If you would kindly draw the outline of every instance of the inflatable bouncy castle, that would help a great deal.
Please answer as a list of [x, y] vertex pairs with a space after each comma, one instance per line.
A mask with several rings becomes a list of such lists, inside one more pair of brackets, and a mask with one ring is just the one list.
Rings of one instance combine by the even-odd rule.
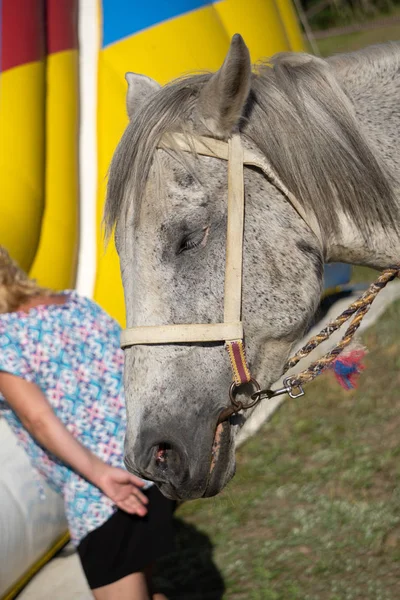
[[[126, 71], [145, 73], [162, 83], [189, 71], [218, 69], [223, 61], [233, 34], [240, 31], [250, 49], [253, 61], [282, 50], [303, 50], [303, 41], [291, 0], [180, 0], [137, 2], [124, 0], [0, 0], [0, 241], [25, 270], [43, 285], [56, 289], [76, 287], [81, 293], [91, 296], [123, 324], [124, 320], [123, 297], [116, 253], [112, 242], [105, 251], [101, 230], [106, 174], [112, 154], [127, 123], [125, 105], [126, 83], [124, 77]], [[40, 485], [25, 456], [4, 422], [0, 422], [0, 598], [10, 600], [31, 576], [66, 540], [66, 524], [60, 499], [47, 488]]]
[[23, 268], [39, 279], [56, 288], [72, 286], [75, 280], [78, 243], [79, 206], [78, 201], [78, 75], [77, 0], [58, 1], [54, 0], [1, 0], [0, 37], [1, 41], [0, 120], [0, 243], [6, 246]]

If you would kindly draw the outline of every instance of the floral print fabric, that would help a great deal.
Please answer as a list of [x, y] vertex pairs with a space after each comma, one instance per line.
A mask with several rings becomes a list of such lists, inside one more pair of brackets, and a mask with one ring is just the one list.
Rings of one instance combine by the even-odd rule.
[[[105, 313], [97, 304], [73, 291], [67, 291], [67, 301], [61, 305], [45, 305], [32, 308], [28, 313], [19, 312], [0, 315], [0, 370], [9, 372], [39, 386], [44, 393], [56, 414], [73, 436], [100, 458], [110, 465], [123, 468], [123, 449], [126, 420], [123, 391], [123, 353], [119, 346], [120, 330], [118, 323]], [[37, 443], [23, 427], [22, 423], [0, 395], [0, 415], [4, 416], [28, 455], [33, 466], [46, 480], [52, 488], [63, 495], [72, 540], [76, 546], [87, 533], [103, 524], [115, 512], [115, 506], [99, 489], [73, 471]]]

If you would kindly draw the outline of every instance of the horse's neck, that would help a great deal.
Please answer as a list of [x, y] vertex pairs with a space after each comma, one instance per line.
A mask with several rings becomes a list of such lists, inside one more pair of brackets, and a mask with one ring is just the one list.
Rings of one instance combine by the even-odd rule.
[[[400, 43], [375, 47], [350, 55], [340, 56], [330, 59], [338, 77], [354, 104], [356, 114], [365, 135], [369, 141], [376, 155], [397, 183], [396, 187], [398, 204], [400, 205], [400, 113], [398, 106], [400, 95]], [[395, 229], [385, 231], [377, 222], [369, 236], [368, 245], [355, 228], [342, 216], [339, 220], [343, 223], [340, 235], [329, 241], [327, 260], [369, 265], [378, 268], [383, 268], [390, 264], [400, 262], [400, 235]]]

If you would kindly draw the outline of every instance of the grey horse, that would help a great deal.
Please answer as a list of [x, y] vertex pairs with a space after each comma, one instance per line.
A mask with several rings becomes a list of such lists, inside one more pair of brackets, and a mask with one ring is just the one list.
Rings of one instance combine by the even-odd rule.
[[[371, 266], [379, 270], [400, 260], [399, 222], [400, 176], [400, 44], [392, 43], [325, 60], [306, 54], [281, 53], [252, 71], [248, 50], [240, 35], [235, 35], [220, 71], [184, 77], [163, 87], [145, 76], [127, 73], [129, 123], [111, 162], [105, 218], [108, 234], [115, 227], [115, 238], [120, 260], [128, 326], [221, 322], [223, 309], [227, 204], [227, 161], [180, 151], [156, 148], [161, 136], [173, 131], [227, 140], [238, 131], [245, 147], [265, 157], [291, 193], [318, 224], [321, 235], [317, 237], [273, 182], [255, 167], [245, 167], [245, 209], [242, 310], [248, 361], [253, 374], [263, 387], [270, 387], [279, 377], [294, 343], [302, 337], [320, 301], [324, 263], [335, 261]], [[128, 420], [125, 455], [127, 469], [158, 484], [164, 495], [183, 500], [216, 494], [227, 484], [235, 472], [235, 438], [247, 415], [236, 415], [217, 427], [219, 414], [228, 404], [227, 392], [232, 375], [222, 342], [149, 345], [135, 345], [125, 353], [125, 385]]]

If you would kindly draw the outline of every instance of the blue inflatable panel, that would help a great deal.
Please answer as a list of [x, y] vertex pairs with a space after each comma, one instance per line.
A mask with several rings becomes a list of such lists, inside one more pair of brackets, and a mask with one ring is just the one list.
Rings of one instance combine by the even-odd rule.
[[153, 0], [146, 2], [134, 2], [131, 0], [103, 0], [102, 4], [103, 8], [103, 47], [104, 47], [152, 26], [194, 10], [214, 3], [210, 0]]
[[331, 263], [325, 265], [324, 276], [324, 289], [328, 290], [332, 288], [336, 288], [338, 286], [347, 284], [350, 282], [352, 270], [352, 266], [347, 264], [341, 263]]

